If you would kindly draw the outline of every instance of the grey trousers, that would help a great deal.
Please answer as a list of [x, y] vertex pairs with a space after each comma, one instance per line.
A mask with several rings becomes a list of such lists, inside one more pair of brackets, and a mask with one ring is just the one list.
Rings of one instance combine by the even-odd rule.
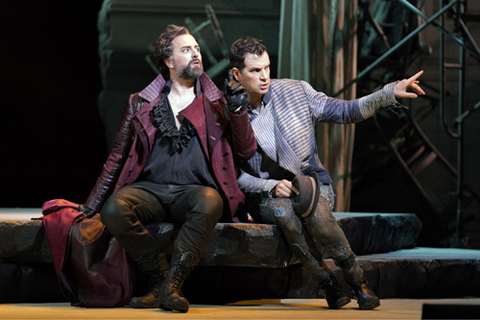
[[[288, 198], [263, 198], [259, 204], [259, 213], [264, 222], [278, 225], [282, 230], [293, 252], [304, 265], [309, 262], [310, 266], [305, 265], [312, 273], [321, 282], [325, 279], [329, 271], [323, 262], [322, 256], [324, 251], [331, 256], [337, 266], [341, 268], [349, 285], [354, 287], [363, 281], [363, 271], [357, 264], [355, 255], [351, 249], [348, 241], [343, 231], [332, 213], [334, 202], [334, 194], [331, 185], [321, 185], [319, 201], [316, 210], [308, 217], [304, 219], [296, 215], [293, 209], [291, 200]], [[322, 268], [328, 272], [324, 274], [319, 268]], [[312, 262], [310, 257], [315, 258], [316, 262]]]

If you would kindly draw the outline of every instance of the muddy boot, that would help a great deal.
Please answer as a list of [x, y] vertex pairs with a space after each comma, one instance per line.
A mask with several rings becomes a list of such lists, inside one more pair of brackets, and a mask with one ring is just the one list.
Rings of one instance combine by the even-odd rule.
[[338, 309], [350, 302], [350, 298], [345, 294], [334, 276], [328, 274], [326, 270], [322, 268], [317, 260], [309, 252], [305, 252], [298, 244], [293, 244], [291, 247], [293, 253], [298, 258], [311, 274], [313, 279], [319, 282], [319, 287], [324, 292], [324, 296], [330, 309]]
[[172, 258], [172, 264], [169, 269], [166, 278], [160, 288], [160, 292], [154, 306], [168, 311], [172, 310], [184, 313], [188, 311], [189, 307], [189, 302], [182, 294], [181, 290], [184, 282], [188, 276], [194, 265], [192, 257], [190, 253], [183, 253], [179, 259]]
[[330, 278], [326, 281], [320, 284], [320, 288], [324, 292], [324, 296], [328, 304], [329, 308], [334, 309], [339, 309], [349, 303], [351, 300], [346, 294], [341, 286], [338, 282], [336, 278], [330, 273]]
[[364, 272], [358, 264], [355, 256], [348, 245], [345, 245], [341, 243], [335, 243], [325, 247], [325, 249], [332, 257], [335, 262], [335, 264], [341, 268], [347, 282], [353, 291], [358, 303], [360, 309], [365, 310], [370, 310], [379, 306], [380, 304], [379, 299], [369, 285], [364, 276]]
[[364, 310], [371, 310], [379, 306], [380, 306], [380, 300], [369, 285], [366, 279], [363, 279], [362, 281], [352, 288], [359, 305], [359, 309]]
[[137, 297], [132, 297], [129, 302], [129, 306], [133, 308], [155, 308], [155, 301], [159, 295], [161, 285], [165, 279], [169, 266], [167, 258], [165, 253], [157, 254], [155, 261], [151, 261], [139, 263], [138, 266], [140, 270], [150, 275], [150, 277], [147, 294], [143, 296]]

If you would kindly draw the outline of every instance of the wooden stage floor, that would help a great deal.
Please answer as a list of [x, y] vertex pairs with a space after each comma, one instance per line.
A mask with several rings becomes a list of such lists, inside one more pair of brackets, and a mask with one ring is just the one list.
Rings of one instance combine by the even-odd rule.
[[[0, 304], [0, 319], [422, 319], [422, 311], [424, 304], [429, 305], [457, 306], [464, 310], [480, 309], [480, 298], [465, 298], [461, 299], [432, 299], [428, 300], [412, 299], [382, 299], [380, 308], [370, 311], [357, 310], [356, 300], [339, 310], [328, 309], [325, 299], [296, 299], [243, 301], [227, 305], [192, 305], [188, 313], [184, 314], [168, 312], [158, 309], [106, 308], [97, 308], [89, 309], [73, 307], [66, 303], [44, 303]], [[462, 311], [456, 310], [457, 315], [451, 318], [462, 318]], [[448, 315], [444, 311], [443, 315]]]

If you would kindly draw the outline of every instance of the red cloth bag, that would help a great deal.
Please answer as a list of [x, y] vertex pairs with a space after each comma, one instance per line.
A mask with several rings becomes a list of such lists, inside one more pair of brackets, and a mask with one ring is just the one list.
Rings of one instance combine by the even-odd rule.
[[98, 214], [91, 218], [85, 218], [83, 214], [77, 210], [79, 205], [59, 198], [44, 203], [42, 207], [43, 223], [54, 263], [55, 269], [61, 290], [65, 297], [73, 306], [92, 307], [117, 307], [126, 305], [131, 297], [135, 278], [128, 256], [124, 250], [111, 234], [107, 232]]

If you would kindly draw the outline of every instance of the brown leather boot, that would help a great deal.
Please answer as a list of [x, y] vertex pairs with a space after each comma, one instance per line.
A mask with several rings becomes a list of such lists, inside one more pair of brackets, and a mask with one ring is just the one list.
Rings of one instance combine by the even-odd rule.
[[183, 295], [181, 289], [184, 282], [195, 265], [190, 253], [185, 253], [180, 256], [177, 262], [173, 262], [177, 259], [172, 259], [172, 264], [165, 279], [160, 287], [159, 294], [155, 302], [155, 306], [168, 311], [172, 310], [184, 313], [188, 311], [189, 307], [189, 302]]
[[147, 294], [143, 296], [137, 297], [132, 297], [129, 302], [129, 306], [133, 308], [155, 308], [155, 301], [158, 297], [161, 285], [164, 281], [166, 277], [169, 265], [165, 252], [157, 255], [155, 261], [147, 262], [139, 264], [138, 267], [144, 272], [150, 275], [148, 290]]

